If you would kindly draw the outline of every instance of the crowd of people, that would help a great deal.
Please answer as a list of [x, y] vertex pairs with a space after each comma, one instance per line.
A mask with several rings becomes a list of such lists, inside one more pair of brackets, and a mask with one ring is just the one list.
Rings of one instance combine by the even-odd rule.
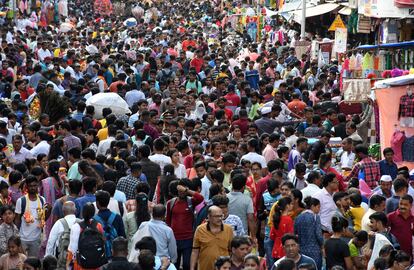
[[[394, 164], [394, 149], [384, 148], [382, 155], [369, 147], [368, 124], [373, 113], [373, 100], [366, 101], [362, 114], [347, 114], [340, 111], [340, 66], [335, 59], [330, 65], [321, 65], [307, 53], [296, 56], [295, 44], [300, 38], [296, 26], [278, 19], [270, 19], [261, 31], [239, 30], [224, 22], [227, 9], [246, 7], [241, 3], [147, 1], [143, 3], [112, 3], [108, 0], [84, 2], [47, 1], [34, 3], [19, 1], [18, 10], [8, 10], [0, 28], [0, 149], [0, 270], [19, 269], [108, 269], [259, 270], [384, 269], [401, 270], [410, 269], [412, 263], [414, 226], [413, 208], [414, 172]], [[99, 93], [115, 93], [125, 100], [131, 113], [118, 114], [114, 107], [97, 108], [87, 104], [88, 99]], [[320, 35], [309, 30], [305, 39], [319, 39]]]

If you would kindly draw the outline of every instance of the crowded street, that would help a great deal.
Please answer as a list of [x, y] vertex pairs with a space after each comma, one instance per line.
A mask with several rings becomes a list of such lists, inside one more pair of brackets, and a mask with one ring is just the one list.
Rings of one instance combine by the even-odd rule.
[[151, 270], [414, 270], [414, 13], [414, 0], [362, 0], [336, 1], [308, 0], [194, 1], [44, 0], [0, 0], [0, 224], [0, 270]]

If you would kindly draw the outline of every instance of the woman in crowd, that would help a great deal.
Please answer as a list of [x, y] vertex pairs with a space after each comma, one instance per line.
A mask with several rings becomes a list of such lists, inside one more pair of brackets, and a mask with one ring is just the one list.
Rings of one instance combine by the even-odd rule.
[[294, 225], [294, 231], [296, 235], [298, 235], [299, 240], [299, 244], [301, 248], [301, 252], [305, 255], [311, 257], [315, 262], [318, 268], [318, 269], [322, 269], [322, 254], [323, 238], [322, 234], [321, 221], [319, 216], [320, 206], [320, 202], [317, 198], [307, 197], [304, 201], [307, 209], [300, 214], [296, 217]]

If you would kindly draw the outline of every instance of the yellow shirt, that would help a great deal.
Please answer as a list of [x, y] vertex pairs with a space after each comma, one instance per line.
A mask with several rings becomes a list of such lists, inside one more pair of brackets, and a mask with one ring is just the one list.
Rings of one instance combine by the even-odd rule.
[[351, 207], [350, 212], [353, 220], [354, 226], [354, 230], [356, 231], [360, 231], [361, 229], [362, 219], [365, 213], [365, 209], [363, 207], [359, 206], [360, 207]]
[[97, 134], [97, 136], [99, 139], [101, 141], [108, 138], [108, 128], [103, 128], [99, 130]]
[[214, 263], [216, 259], [220, 256], [229, 256], [230, 243], [233, 238], [233, 230], [231, 226], [223, 223], [223, 230], [217, 234], [213, 234], [207, 227], [207, 223], [205, 223], [199, 226], [198, 226], [195, 232], [193, 243], [193, 249], [199, 249], [198, 270], [209, 270], [214, 269]]

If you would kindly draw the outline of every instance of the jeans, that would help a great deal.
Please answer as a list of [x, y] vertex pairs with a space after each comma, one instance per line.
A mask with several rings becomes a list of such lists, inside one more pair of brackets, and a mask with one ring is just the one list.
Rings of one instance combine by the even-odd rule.
[[272, 251], [274, 243], [274, 241], [267, 236], [265, 236], [264, 242], [264, 246], [266, 257], [266, 263], [267, 267], [269, 270], [272, 269], [274, 262], [274, 260], [272, 256]]
[[180, 270], [181, 259], [181, 255], [183, 259], [182, 264], [182, 269], [185, 270], [189, 270], [190, 268], [190, 262], [192, 250], [193, 239], [188, 239], [184, 240], [178, 240], [176, 241], [177, 249], [177, 260], [175, 264], [176, 268]]
[[40, 244], [41, 242], [39, 238], [38, 240], [30, 241], [21, 241], [22, 243], [23, 249], [26, 251], [27, 257], [34, 257], [38, 258], [39, 254]]

